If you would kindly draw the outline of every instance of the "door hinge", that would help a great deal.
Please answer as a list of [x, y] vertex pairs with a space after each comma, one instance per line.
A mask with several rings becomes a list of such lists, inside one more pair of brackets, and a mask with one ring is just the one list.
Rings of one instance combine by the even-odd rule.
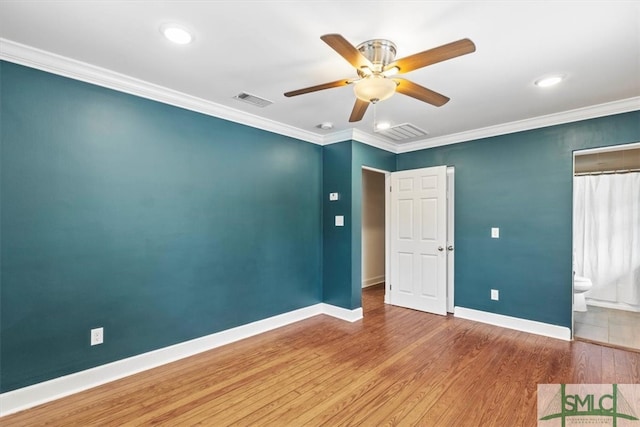
[[392, 192], [392, 188], [390, 185], [389, 190], [391, 192]]
[[391, 290], [392, 289], [392, 285], [390, 283], [389, 285], [389, 289]]

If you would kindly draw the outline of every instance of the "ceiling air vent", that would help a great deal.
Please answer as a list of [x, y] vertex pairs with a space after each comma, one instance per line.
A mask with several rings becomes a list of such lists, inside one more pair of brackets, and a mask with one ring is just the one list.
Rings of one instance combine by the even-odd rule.
[[233, 97], [236, 99], [260, 107], [266, 107], [274, 102], [243, 92]]
[[411, 124], [406, 123], [391, 127], [387, 129], [377, 130], [376, 133], [398, 143], [403, 143], [412, 141], [420, 139], [427, 136], [429, 134], [427, 132]]

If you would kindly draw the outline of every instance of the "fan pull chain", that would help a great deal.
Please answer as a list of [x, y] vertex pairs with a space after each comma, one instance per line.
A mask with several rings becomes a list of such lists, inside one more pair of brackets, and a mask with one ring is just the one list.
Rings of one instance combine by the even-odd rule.
[[376, 132], [377, 120], [377, 102], [373, 102], [373, 131]]

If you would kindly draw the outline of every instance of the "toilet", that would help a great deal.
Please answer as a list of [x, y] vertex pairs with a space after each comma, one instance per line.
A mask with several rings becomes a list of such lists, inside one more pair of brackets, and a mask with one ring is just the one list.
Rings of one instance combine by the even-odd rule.
[[590, 279], [582, 276], [574, 275], [574, 293], [573, 310], [580, 312], [586, 312], [587, 308], [585, 294], [588, 291], [592, 289], [592, 283]]

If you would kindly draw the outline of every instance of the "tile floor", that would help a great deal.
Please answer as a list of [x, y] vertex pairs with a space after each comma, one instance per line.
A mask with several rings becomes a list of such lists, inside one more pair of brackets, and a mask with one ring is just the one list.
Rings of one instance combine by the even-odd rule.
[[593, 306], [588, 306], [588, 312], [574, 312], [574, 336], [577, 338], [582, 338], [594, 341], [630, 348], [640, 349], [640, 313]]

